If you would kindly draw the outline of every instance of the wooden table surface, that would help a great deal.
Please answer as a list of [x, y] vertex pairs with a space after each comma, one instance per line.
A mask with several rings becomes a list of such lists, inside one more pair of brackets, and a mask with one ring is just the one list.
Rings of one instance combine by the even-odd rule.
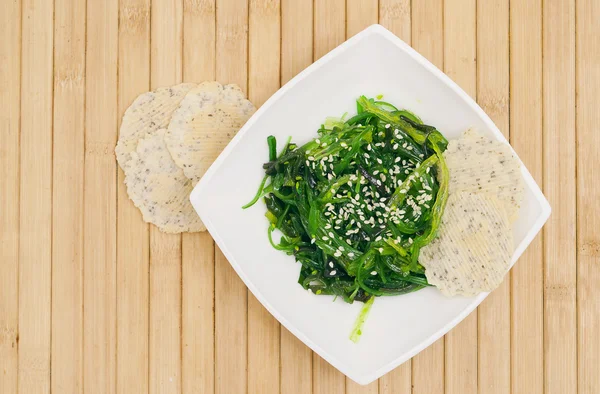
[[[600, 393], [600, 131], [600, 1], [592, 0], [249, 0], [145, 0], [66, 0], [0, 0], [0, 393], [7, 393], [292, 393], [469, 394]], [[128, 198], [113, 152], [122, 113], [138, 94], [163, 85], [206, 80], [237, 83], [258, 106], [290, 78], [350, 36], [379, 21], [446, 72], [482, 106], [507, 136], [554, 207], [550, 220], [497, 291], [448, 335], [380, 380], [362, 388], [347, 379], [282, 328], [248, 291], [207, 234], [166, 235], [146, 224]]]

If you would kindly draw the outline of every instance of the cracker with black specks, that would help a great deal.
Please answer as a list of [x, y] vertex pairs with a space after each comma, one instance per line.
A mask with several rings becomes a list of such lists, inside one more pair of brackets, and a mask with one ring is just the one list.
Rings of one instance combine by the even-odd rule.
[[207, 230], [203, 224], [190, 203], [189, 196], [193, 188], [192, 183], [183, 173], [181, 169], [174, 163], [164, 141], [166, 130], [161, 129], [151, 132], [139, 140], [136, 150], [130, 153], [131, 158], [125, 167], [125, 182], [128, 194], [130, 198], [142, 213], [144, 221], [155, 224], [162, 231], [168, 233], [195, 232]]
[[184, 173], [195, 185], [233, 137], [255, 111], [254, 105], [246, 99], [240, 88], [236, 85], [222, 85], [217, 82], [204, 82], [188, 92], [178, 108], [173, 114], [165, 139], [169, 150], [176, 164], [183, 169]]
[[188, 92], [197, 85], [190, 83], [184, 83], [175, 86], [159, 88], [153, 91], [144, 93], [138, 96], [126, 111], [123, 117], [120, 129], [118, 141], [115, 150], [116, 157], [119, 164], [124, 171], [126, 163], [130, 158], [130, 153], [135, 151], [139, 140], [148, 134], [157, 130], [166, 128], [170, 122], [173, 112], [178, 106]]
[[492, 291], [499, 286], [510, 267], [510, 261], [513, 249], [512, 233], [507, 215], [502, 203], [492, 195], [466, 192], [458, 192], [449, 196], [437, 237], [420, 251], [419, 262], [426, 268], [425, 274], [429, 283], [435, 286], [444, 294], [448, 296], [458, 295], [473, 296], [482, 292]]
[[490, 139], [470, 129], [463, 134], [462, 138], [450, 141], [444, 154], [450, 174], [449, 189], [450, 194], [463, 191], [492, 194], [504, 204], [511, 222], [516, 220], [524, 195], [524, 185], [520, 163], [508, 145], [499, 141]]

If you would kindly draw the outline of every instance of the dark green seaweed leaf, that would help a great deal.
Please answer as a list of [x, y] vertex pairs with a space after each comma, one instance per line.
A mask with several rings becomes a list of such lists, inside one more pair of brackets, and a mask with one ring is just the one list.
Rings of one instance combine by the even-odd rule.
[[[448, 170], [442, 154], [448, 142], [436, 128], [424, 124], [419, 117], [390, 103], [361, 96], [357, 101], [357, 114], [349, 118], [328, 118], [318, 132], [318, 137], [300, 147], [288, 141], [277, 157], [275, 136], [268, 137], [269, 161], [264, 164], [265, 176], [254, 198], [244, 208], [251, 206], [264, 196], [269, 224], [267, 234], [272, 246], [294, 257], [302, 265], [298, 283], [313, 294], [338, 296], [347, 302], [367, 302], [352, 334], [353, 340], [357, 339], [374, 297], [406, 294], [428, 286], [423, 267], [418, 262], [420, 249], [432, 241], [437, 234], [448, 195]], [[279, 242], [275, 242], [275, 234], [280, 234]]]

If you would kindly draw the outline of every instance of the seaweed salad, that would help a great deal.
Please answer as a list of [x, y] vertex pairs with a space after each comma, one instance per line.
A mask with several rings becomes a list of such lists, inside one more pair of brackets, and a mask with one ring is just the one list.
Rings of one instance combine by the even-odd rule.
[[[349, 118], [328, 118], [318, 130], [318, 137], [301, 146], [287, 141], [278, 155], [275, 137], [268, 137], [269, 161], [264, 164], [265, 176], [254, 199], [242, 208], [253, 206], [262, 197], [266, 205], [269, 224], [267, 235], [274, 248], [293, 256], [302, 265], [298, 282], [304, 288], [318, 295], [334, 295], [349, 303], [357, 301], [366, 303], [350, 338], [356, 341], [360, 335], [360, 328], [375, 297], [399, 295], [419, 290], [429, 285], [419, 260], [419, 251], [436, 236], [448, 195], [448, 171], [442, 154], [448, 142], [436, 128], [425, 124], [415, 114], [380, 100], [361, 96], [357, 101], [357, 114]], [[281, 234], [279, 242], [275, 241], [275, 229]]]

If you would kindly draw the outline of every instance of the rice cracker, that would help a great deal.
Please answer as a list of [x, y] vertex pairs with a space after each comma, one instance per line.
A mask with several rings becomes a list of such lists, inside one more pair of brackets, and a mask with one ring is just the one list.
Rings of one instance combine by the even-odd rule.
[[448, 296], [459, 295], [470, 296], [495, 289], [502, 281], [509, 269], [513, 246], [512, 233], [508, 217], [500, 200], [492, 195], [467, 192], [457, 192], [449, 196], [437, 237], [421, 250], [419, 261], [426, 269], [425, 274], [430, 284], [434, 285], [444, 294]]
[[465, 131], [462, 138], [450, 141], [444, 155], [450, 173], [449, 190], [450, 194], [463, 191], [492, 194], [504, 204], [511, 222], [516, 220], [524, 194], [524, 185], [519, 161], [515, 156], [508, 145], [499, 141], [493, 140], [479, 134], [475, 130], [470, 129]]
[[145, 221], [155, 224], [162, 231], [168, 233], [195, 232], [202, 231], [206, 229], [190, 203], [189, 196], [193, 188], [192, 183], [184, 174], [182, 170], [174, 163], [166, 146], [164, 138], [166, 130], [160, 129], [148, 133], [138, 141], [136, 150], [130, 154], [131, 159], [125, 167], [125, 182], [129, 197], [140, 210]]
[[184, 83], [175, 86], [159, 88], [153, 91], [144, 93], [138, 96], [126, 111], [123, 117], [120, 129], [118, 142], [115, 149], [115, 153], [119, 164], [124, 171], [126, 162], [130, 160], [130, 153], [135, 151], [139, 139], [144, 137], [148, 134], [157, 130], [166, 128], [170, 122], [173, 111], [178, 107], [181, 101], [189, 91], [197, 85], [190, 83]]
[[185, 176], [192, 180], [192, 184], [195, 185], [231, 139], [254, 112], [255, 108], [251, 102], [246, 99], [240, 88], [236, 85], [222, 85], [217, 82], [204, 82], [188, 92], [178, 108], [174, 112], [165, 138], [168, 149], [176, 164], [183, 169]]

